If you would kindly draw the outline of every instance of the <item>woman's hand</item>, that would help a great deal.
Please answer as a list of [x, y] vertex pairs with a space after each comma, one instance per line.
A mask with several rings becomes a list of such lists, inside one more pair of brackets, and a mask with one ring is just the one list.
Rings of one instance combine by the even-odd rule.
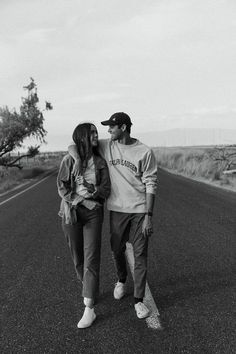
[[78, 175], [75, 179], [76, 183], [79, 184], [79, 185], [84, 184], [84, 177], [82, 175]]
[[76, 195], [72, 203], [72, 206], [75, 206], [80, 203], [84, 200], [84, 198], [78, 195]]
[[94, 185], [89, 183], [84, 179], [83, 184], [87, 189], [89, 193], [93, 193], [95, 190], [95, 189]]
[[77, 184], [81, 185], [83, 184], [87, 189], [89, 193], [93, 193], [95, 190], [95, 188], [93, 184], [88, 183], [84, 177], [80, 175], [78, 175], [75, 179]]

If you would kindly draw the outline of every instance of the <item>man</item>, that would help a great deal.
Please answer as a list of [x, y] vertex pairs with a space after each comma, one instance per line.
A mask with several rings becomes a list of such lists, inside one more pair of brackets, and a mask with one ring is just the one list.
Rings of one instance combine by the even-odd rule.
[[[106, 160], [109, 170], [111, 182], [111, 193], [107, 201], [107, 207], [110, 212], [110, 224], [111, 246], [114, 257], [118, 279], [114, 291], [114, 298], [118, 300], [124, 296], [127, 273], [125, 253], [127, 240], [133, 245], [134, 257], [134, 305], [138, 318], [146, 318], [149, 314], [149, 310], [143, 302], [145, 291], [147, 268], [147, 259], [148, 239], [151, 235], [153, 231], [152, 226], [152, 216], [157, 185], [157, 165], [155, 157], [151, 149], [139, 141], [130, 136], [132, 122], [127, 114], [123, 112], [117, 112], [112, 115], [109, 120], [101, 122], [102, 125], [109, 126], [108, 132], [112, 135], [110, 140], [99, 140], [99, 150], [102, 157]], [[78, 162], [79, 156], [74, 145], [70, 145], [69, 150], [70, 153]]]

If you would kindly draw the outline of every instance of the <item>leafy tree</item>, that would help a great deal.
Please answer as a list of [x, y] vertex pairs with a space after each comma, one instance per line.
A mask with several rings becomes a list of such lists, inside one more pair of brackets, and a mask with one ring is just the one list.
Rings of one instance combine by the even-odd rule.
[[[43, 111], [53, 109], [51, 103], [46, 101], [45, 109], [41, 110], [38, 106], [39, 99], [37, 92], [37, 86], [32, 77], [29, 85], [23, 87], [27, 92], [27, 98], [23, 97], [19, 114], [16, 110], [10, 111], [7, 106], [0, 109], [0, 165], [11, 167], [15, 166], [19, 168], [23, 168], [20, 164], [20, 159], [26, 156], [31, 157], [35, 156], [39, 151], [41, 143], [45, 142], [45, 137], [47, 133], [43, 126], [44, 118]], [[10, 152], [22, 146], [24, 139], [30, 137], [34, 137], [40, 141], [40, 145], [29, 148], [27, 154], [15, 158], [10, 156]]]

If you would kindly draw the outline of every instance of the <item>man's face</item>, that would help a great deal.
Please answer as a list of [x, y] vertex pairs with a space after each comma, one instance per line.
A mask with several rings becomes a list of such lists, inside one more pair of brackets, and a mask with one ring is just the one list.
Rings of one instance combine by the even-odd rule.
[[123, 132], [121, 128], [120, 129], [118, 125], [114, 125], [116, 126], [109, 126], [108, 132], [111, 134], [111, 140], [115, 141], [116, 140], [120, 139], [122, 135]]

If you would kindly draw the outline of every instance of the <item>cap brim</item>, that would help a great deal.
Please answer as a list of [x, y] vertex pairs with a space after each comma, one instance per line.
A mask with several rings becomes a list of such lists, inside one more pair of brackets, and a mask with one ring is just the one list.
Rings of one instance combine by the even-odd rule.
[[105, 126], [111, 125], [115, 125], [117, 124], [112, 124], [114, 123], [109, 120], [105, 120], [107, 121], [102, 121], [101, 124]]

